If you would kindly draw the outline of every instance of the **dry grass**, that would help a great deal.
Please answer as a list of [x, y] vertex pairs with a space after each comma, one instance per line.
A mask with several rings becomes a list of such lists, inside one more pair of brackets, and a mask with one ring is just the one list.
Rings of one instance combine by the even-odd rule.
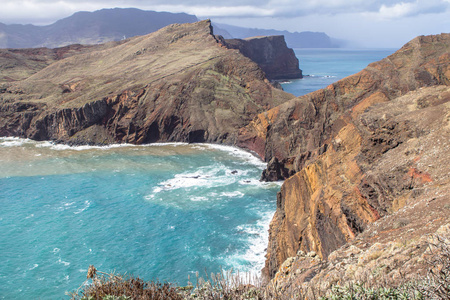
[[205, 274], [205, 278], [200, 277], [197, 272], [195, 285], [190, 282], [184, 287], [176, 286], [168, 283], [146, 282], [138, 277], [109, 274], [97, 271], [92, 265], [88, 271], [88, 279], [93, 281], [89, 284], [84, 283], [76, 292], [71, 294], [73, 300], [81, 299], [86, 300], [94, 299], [111, 300], [146, 299], [186, 299], [190, 300], [249, 299], [257, 300], [270, 299], [319, 299], [323, 300], [354, 299], [380, 300], [421, 299], [450, 299], [450, 240], [441, 236], [436, 236], [434, 240], [429, 246], [428, 262], [430, 267], [427, 276], [420, 277], [413, 281], [405, 281], [394, 284], [388, 280], [384, 281], [372, 282], [363, 279], [354, 283], [342, 286], [336, 285], [327, 290], [322, 290], [312, 285], [305, 290], [298, 286], [292, 286], [281, 291], [270, 283], [265, 285], [259, 277], [246, 274], [234, 274], [230, 271], [212, 275]]

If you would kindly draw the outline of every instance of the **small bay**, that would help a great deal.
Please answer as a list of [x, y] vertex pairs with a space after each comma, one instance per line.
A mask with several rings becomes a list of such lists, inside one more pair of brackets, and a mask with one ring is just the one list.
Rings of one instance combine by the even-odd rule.
[[85, 280], [88, 267], [92, 264], [101, 271], [135, 274], [147, 280], [156, 279], [186, 284], [189, 274], [193, 282], [197, 272], [204, 276], [205, 272], [218, 272], [222, 269], [258, 273], [263, 266], [268, 234], [268, 225], [275, 210], [275, 198], [280, 184], [258, 182], [264, 164], [250, 154], [232, 147], [203, 145], [166, 144], [148, 146], [114, 145], [107, 147], [71, 147], [15, 138], [1, 138], [0, 143], [0, 202], [2, 209], [0, 213], [0, 251], [2, 255], [0, 281], [3, 299], [22, 299], [39, 297], [45, 299], [62, 298], [66, 291], [73, 291]]
[[[264, 257], [268, 239], [268, 227], [276, 207], [276, 195], [281, 183], [263, 183], [258, 181], [265, 164], [251, 154], [233, 147], [193, 144], [113, 145], [102, 147], [55, 145], [49, 142], [39, 142], [16, 138], [0, 138], [0, 255], [0, 299], [62, 299], [66, 291], [74, 291], [85, 280], [88, 267], [92, 264], [101, 271], [134, 274], [146, 280], [172, 281], [182, 285], [187, 284], [188, 275], [194, 281], [197, 272], [202, 275], [223, 269], [258, 274], [264, 265]], [[282, 82], [283, 89], [298, 96], [314, 91], [361, 70], [370, 63], [381, 59], [394, 52], [392, 49], [359, 50], [343, 49], [295, 49], [305, 78]]]

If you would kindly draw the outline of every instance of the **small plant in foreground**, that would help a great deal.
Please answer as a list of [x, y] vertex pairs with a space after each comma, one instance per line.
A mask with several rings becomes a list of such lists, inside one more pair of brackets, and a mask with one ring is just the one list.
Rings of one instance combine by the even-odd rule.
[[[173, 300], [184, 299], [179, 293], [177, 288], [167, 283], [151, 282], [146, 282], [138, 277], [110, 274], [98, 271], [91, 265], [88, 271], [87, 280], [92, 279], [92, 283], [88, 284], [86, 280], [81, 287], [75, 292], [71, 294], [72, 299], [91, 300], [110, 300], [147, 299], [164, 299]], [[97, 275], [98, 272], [102, 275]], [[81, 292], [78, 291], [82, 288]]]

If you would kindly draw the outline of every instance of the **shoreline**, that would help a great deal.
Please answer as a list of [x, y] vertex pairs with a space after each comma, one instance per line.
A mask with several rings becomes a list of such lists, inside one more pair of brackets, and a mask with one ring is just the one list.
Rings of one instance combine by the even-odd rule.
[[[135, 147], [140, 148], [165, 147], [167, 146], [176, 148], [181, 147], [188, 147], [194, 149], [212, 151], [219, 151], [238, 157], [238, 161], [242, 160], [257, 168], [261, 172], [266, 165], [258, 156], [247, 150], [234, 146], [220, 144], [200, 143], [156, 143], [136, 145], [132, 144], [112, 144], [100, 146], [94, 146], [82, 145], [72, 146], [62, 143], [57, 143], [50, 141], [38, 141], [16, 137], [0, 137], [0, 148], [6, 149], [16, 147], [26, 147], [27, 145], [33, 145], [37, 148], [44, 149], [50, 149], [53, 151], [73, 151], [106, 150], [126, 149]], [[254, 255], [255, 247], [254, 243], [260, 246], [264, 243], [262, 249], [267, 249], [268, 241], [268, 233], [269, 225], [275, 211], [270, 212], [270, 219], [266, 213], [262, 219], [258, 222], [260, 227], [264, 223], [263, 236], [264, 240], [253, 241], [254, 238], [248, 241], [249, 248], [240, 254], [241, 258], [232, 258], [239, 260], [247, 255]], [[262, 276], [261, 268], [258, 267], [258, 270], [248, 270], [249, 274]], [[264, 257], [268, 252], [264, 250], [263, 253], [263, 258], [258, 264], [263, 268], [265, 261]], [[278, 185], [277, 191], [282, 182], [274, 183], [269, 183]], [[255, 178], [254, 182], [248, 184], [253, 185], [259, 180]], [[275, 203], [276, 199], [274, 196], [271, 202]], [[249, 227], [248, 230], [256, 230]], [[261, 184], [266, 184], [262, 181]], [[9, 142], [10, 144], [4, 145]], [[245, 273], [241, 271], [240, 273]]]

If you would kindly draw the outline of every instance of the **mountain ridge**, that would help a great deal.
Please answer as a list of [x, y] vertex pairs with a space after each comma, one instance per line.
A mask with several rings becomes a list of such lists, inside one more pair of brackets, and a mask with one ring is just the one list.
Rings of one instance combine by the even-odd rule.
[[[128, 38], [147, 34], [174, 23], [191, 23], [199, 21], [196, 16], [183, 13], [177, 13], [146, 11], [134, 8], [116, 8], [112, 9], [104, 9], [92, 12], [77, 12], [71, 16], [59, 20], [49, 25], [42, 26], [13, 24], [9, 26], [0, 22], [0, 48], [31, 48], [42, 47], [53, 48], [67, 46], [73, 44], [99, 44], [111, 41], [117, 41]], [[248, 29], [229, 25], [222, 24], [215, 27], [216, 34], [220, 34], [227, 38], [240, 38], [263, 35], [285, 35], [288, 46], [292, 48], [299, 47], [333, 47], [331, 39], [325, 33], [292, 33], [285, 31]], [[237, 34], [230, 35], [226, 30], [219, 28], [224, 27]], [[241, 35], [244, 30], [248, 34]]]
[[[403, 208], [433, 200], [432, 191], [438, 196], [440, 208], [430, 213], [437, 214], [450, 196], [442, 187], [449, 185], [448, 156], [439, 153], [449, 153], [448, 144], [438, 144], [431, 141], [449, 137], [448, 121], [450, 96], [448, 87], [450, 83], [450, 33], [431, 36], [423, 36], [412, 40], [395, 53], [378, 62], [374, 62], [360, 72], [343, 79], [323, 89], [289, 101], [260, 115], [245, 128], [241, 129], [237, 144], [258, 153], [270, 163], [265, 175], [275, 179], [286, 179], [277, 198], [277, 211], [271, 223], [269, 243], [265, 272], [269, 278], [274, 278], [285, 260], [296, 255], [297, 251], [313, 252], [325, 260], [335, 250], [356, 238], [375, 222]], [[436, 225], [445, 225], [450, 220], [444, 216]], [[410, 224], [425, 226], [419, 218]], [[411, 191], [430, 190], [425, 193]]]

